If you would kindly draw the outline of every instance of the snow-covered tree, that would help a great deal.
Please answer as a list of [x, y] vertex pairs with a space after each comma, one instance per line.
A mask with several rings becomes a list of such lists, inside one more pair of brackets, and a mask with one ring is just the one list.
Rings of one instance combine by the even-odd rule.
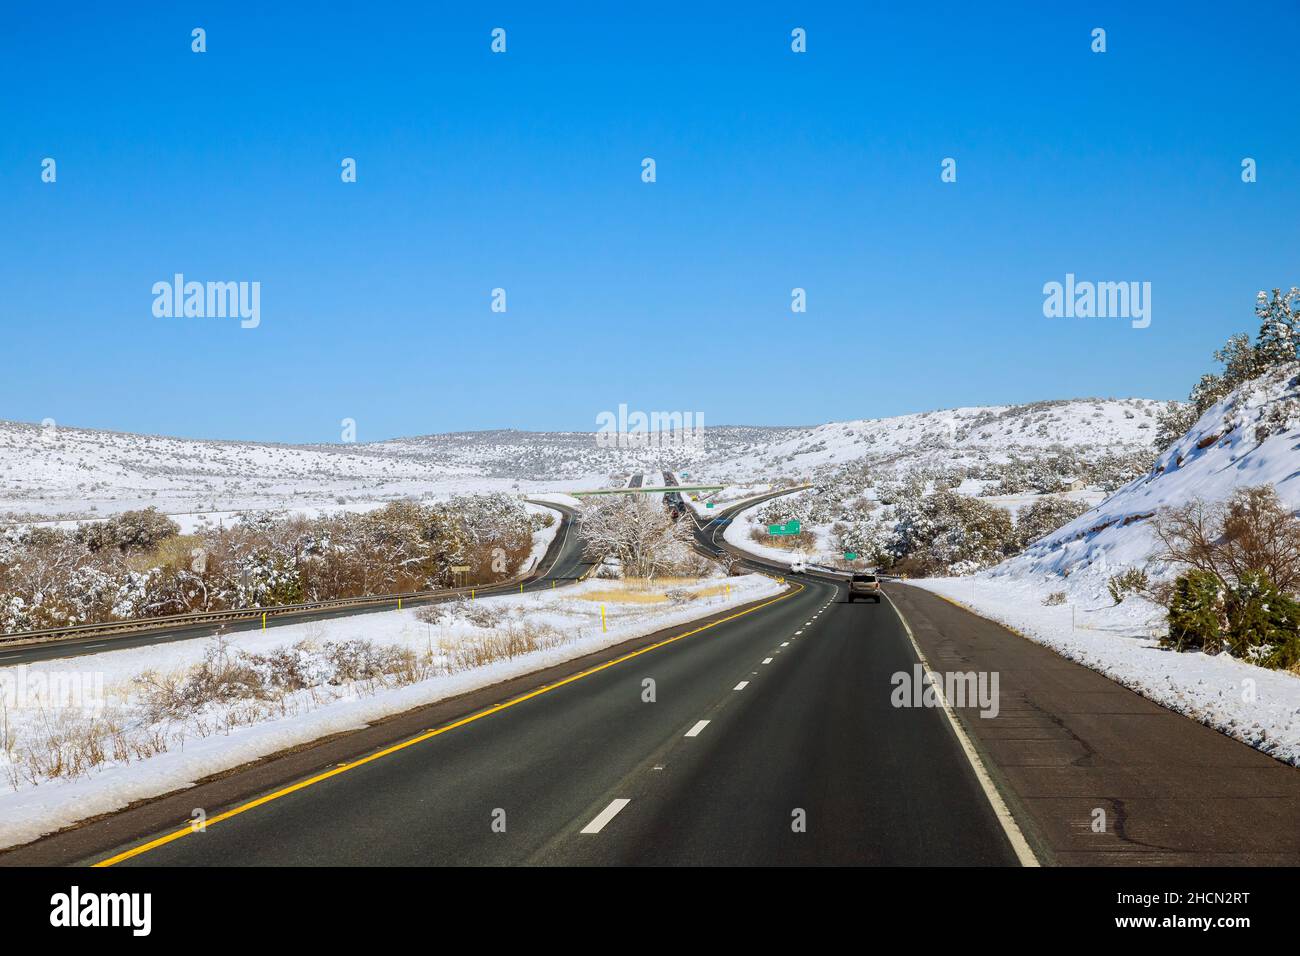
[[1263, 291], [1258, 292], [1255, 310], [1261, 322], [1257, 346], [1260, 359], [1265, 365], [1272, 366], [1294, 361], [1298, 358], [1297, 347], [1300, 343], [1300, 288], [1292, 286], [1285, 295], [1278, 289], [1273, 289], [1271, 297]]
[[656, 500], [643, 494], [603, 496], [585, 501], [580, 521], [586, 556], [599, 562], [610, 556], [617, 558], [626, 576], [653, 578], [678, 569], [690, 562], [690, 521], [675, 517]]

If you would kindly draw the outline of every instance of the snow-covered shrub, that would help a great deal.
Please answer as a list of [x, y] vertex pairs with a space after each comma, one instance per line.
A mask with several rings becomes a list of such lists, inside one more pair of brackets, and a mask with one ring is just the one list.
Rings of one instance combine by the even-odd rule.
[[1007, 511], [979, 499], [951, 492], [941, 492], [897, 508], [895, 514], [896, 552], [902, 569], [914, 574], [963, 573], [999, 562], [1015, 550], [1015, 529]]
[[690, 522], [671, 513], [657, 502], [643, 495], [613, 495], [584, 501], [581, 527], [587, 556], [594, 561], [603, 561], [608, 556], [616, 557], [625, 576], [651, 578], [673, 573], [692, 563]]
[[1150, 581], [1147, 572], [1140, 568], [1129, 568], [1109, 578], [1107, 582], [1108, 590], [1112, 599], [1116, 605], [1120, 604], [1128, 593], [1141, 594], [1149, 589]]
[[1033, 542], [1067, 524], [1087, 511], [1089, 507], [1086, 503], [1054, 495], [1041, 498], [1022, 508], [1018, 513], [1016, 519], [1016, 532], [1017, 546], [1022, 549]]
[[92, 553], [105, 548], [114, 548], [123, 554], [146, 552], [152, 549], [160, 542], [179, 533], [179, 526], [155, 508], [151, 507], [143, 510], [123, 512], [104, 521], [79, 524], [74, 533], [74, 538]]
[[461, 614], [465, 620], [476, 627], [488, 629], [494, 628], [500, 625], [504, 616], [503, 609], [489, 603], [471, 602], [462, 608]]
[[1226, 653], [1249, 662], [1272, 668], [1295, 668], [1300, 661], [1300, 604], [1280, 592], [1265, 575], [1253, 573], [1226, 587], [1220, 579], [1208, 571], [1192, 569], [1175, 581], [1168, 612], [1169, 630], [1162, 643], [1180, 651], [1198, 650], [1209, 654]]

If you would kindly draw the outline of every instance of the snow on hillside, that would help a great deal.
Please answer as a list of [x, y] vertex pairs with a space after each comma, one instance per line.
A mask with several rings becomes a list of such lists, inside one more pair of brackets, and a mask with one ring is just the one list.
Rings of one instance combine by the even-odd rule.
[[[1104, 596], [1106, 579], [1124, 568], [1148, 564], [1155, 549], [1149, 518], [1160, 508], [1179, 505], [1196, 498], [1212, 501], [1225, 501], [1238, 487], [1272, 483], [1284, 505], [1300, 511], [1300, 376], [1300, 365], [1280, 368], [1239, 388], [1206, 411], [1186, 434], [1158, 457], [1150, 473], [1129, 483], [1092, 510], [1030, 546], [1026, 551], [989, 572], [991, 577], [1063, 576], [1071, 591]], [[1171, 570], [1155, 564], [1147, 569], [1155, 575], [1165, 575]]]
[[1105, 449], [1113, 452], [1150, 447], [1154, 438], [1156, 415], [1164, 403], [1143, 399], [1084, 399], [1037, 402], [1023, 405], [958, 408], [885, 418], [832, 423], [810, 428], [740, 456], [720, 456], [708, 461], [711, 475], [731, 477], [756, 472], [771, 475], [795, 475], [808, 473], [819, 467], [861, 461], [910, 466], [941, 463], [956, 464], [979, 458], [1004, 461], [1014, 453], [1031, 454], [1058, 449]]
[[396, 499], [491, 491], [538, 493], [601, 487], [635, 472], [688, 469], [694, 479], [748, 485], [779, 477], [804, 477], [816, 469], [859, 460], [896, 467], [1006, 459], [1011, 455], [1045, 454], [1053, 449], [1120, 451], [1150, 446], [1158, 401], [1087, 399], [941, 411], [807, 427], [707, 426], [698, 440], [684, 447], [617, 448], [598, 445], [594, 432], [538, 433], [506, 430], [428, 435], [368, 443], [294, 445], [186, 439], [0, 421], [0, 521], [29, 517], [84, 519], [147, 506], [175, 515], [269, 508], [328, 510]]
[[787, 429], [736, 427], [710, 428], [698, 449], [627, 449], [599, 447], [593, 433], [474, 432], [400, 439], [385, 442], [305, 445], [195, 440], [0, 421], [0, 520], [20, 520], [26, 517], [84, 519], [147, 506], [175, 515], [269, 508], [320, 510], [399, 499], [494, 491], [536, 493], [595, 488], [625, 481], [629, 473], [679, 466], [679, 461], [724, 450], [733, 454], [764, 446], [767, 436], [785, 436]]
[[[923, 579], [911, 583], [933, 590], [1101, 672], [1152, 699], [1290, 763], [1300, 765], [1300, 676], [1267, 670], [1228, 657], [1168, 651], [1158, 645], [1165, 628], [1164, 609], [1133, 594], [1116, 606], [1107, 591], [1107, 579], [1127, 568], [1144, 568], [1153, 579], [1168, 578], [1178, 570], [1153, 559], [1158, 550], [1150, 518], [1161, 508], [1174, 507], [1197, 498], [1210, 502], [1226, 500], [1237, 488], [1272, 483], [1285, 506], [1300, 511], [1300, 364], [1280, 368], [1244, 385], [1207, 410], [1182, 438], [1160, 455], [1149, 474], [1133, 480], [1090, 511], [1031, 545], [1021, 554], [972, 577]], [[1254, 699], [1244, 692], [1247, 678], [1255, 683]]]

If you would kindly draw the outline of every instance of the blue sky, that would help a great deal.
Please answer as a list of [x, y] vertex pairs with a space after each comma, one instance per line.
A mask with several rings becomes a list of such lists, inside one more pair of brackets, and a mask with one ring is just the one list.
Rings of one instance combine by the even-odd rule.
[[[293, 441], [338, 441], [341, 418], [355, 418], [359, 439], [478, 428], [593, 429], [598, 412], [619, 407], [702, 412], [707, 423], [791, 424], [1070, 396], [1182, 397], [1227, 334], [1255, 328], [1255, 290], [1300, 283], [1300, 86], [1293, 73], [1297, 4], [750, 4], [446, 4], [161, 2], [43, 9], [8, 5], [0, 22], [0, 342], [0, 418], [193, 436]], [[1137, 331], [1124, 319], [1045, 319], [1042, 286], [1071, 272], [1083, 280], [1152, 282], [1152, 325]], [[189, 279], [261, 282], [261, 326], [246, 330], [227, 318], [155, 318], [151, 286], [179, 271]], [[808, 313], [790, 313], [790, 289], [807, 289]], [[490, 30], [506, 28], [508, 53], [490, 53]], [[357, 159], [358, 183], [340, 182], [341, 158]], [[1258, 183], [1241, 183], [1241, 158], [1257, 159]], [[507, 289], [508, 313], [489, 311], [492, 288]], [[808, 53], [789, 51], [793, 27], [807, 29]], [[958, 182], [940, 183], [942, 158], [957, 159]], [[1107, 53], [1090, 52], [1092, 28], [1107, 29]], [[57, 159], [58, 182], [41, 183], [42, 158]], [[206, 28], [208, 52], [190, 52], [193, 27]], [[656, 158], [658, 182], [640, 182], [644, 156]]]

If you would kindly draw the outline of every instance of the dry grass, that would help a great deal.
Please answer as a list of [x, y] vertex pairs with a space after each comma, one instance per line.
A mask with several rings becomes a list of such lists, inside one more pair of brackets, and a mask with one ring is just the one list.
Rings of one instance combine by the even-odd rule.
[[[575, 599], [610, 604], [651, 604], [662, 603], [673, 599], [671, 592], [699, 584], [703, 579], [695, 577], [663, 577], [654, 579], [644, 578], [625, 578], [616, 586], [596, 591], [590, 591], [575, 595]], [[693, 592], [694, 597], [715, 595], [723, 592], [725, 585], [718, 585]]]

